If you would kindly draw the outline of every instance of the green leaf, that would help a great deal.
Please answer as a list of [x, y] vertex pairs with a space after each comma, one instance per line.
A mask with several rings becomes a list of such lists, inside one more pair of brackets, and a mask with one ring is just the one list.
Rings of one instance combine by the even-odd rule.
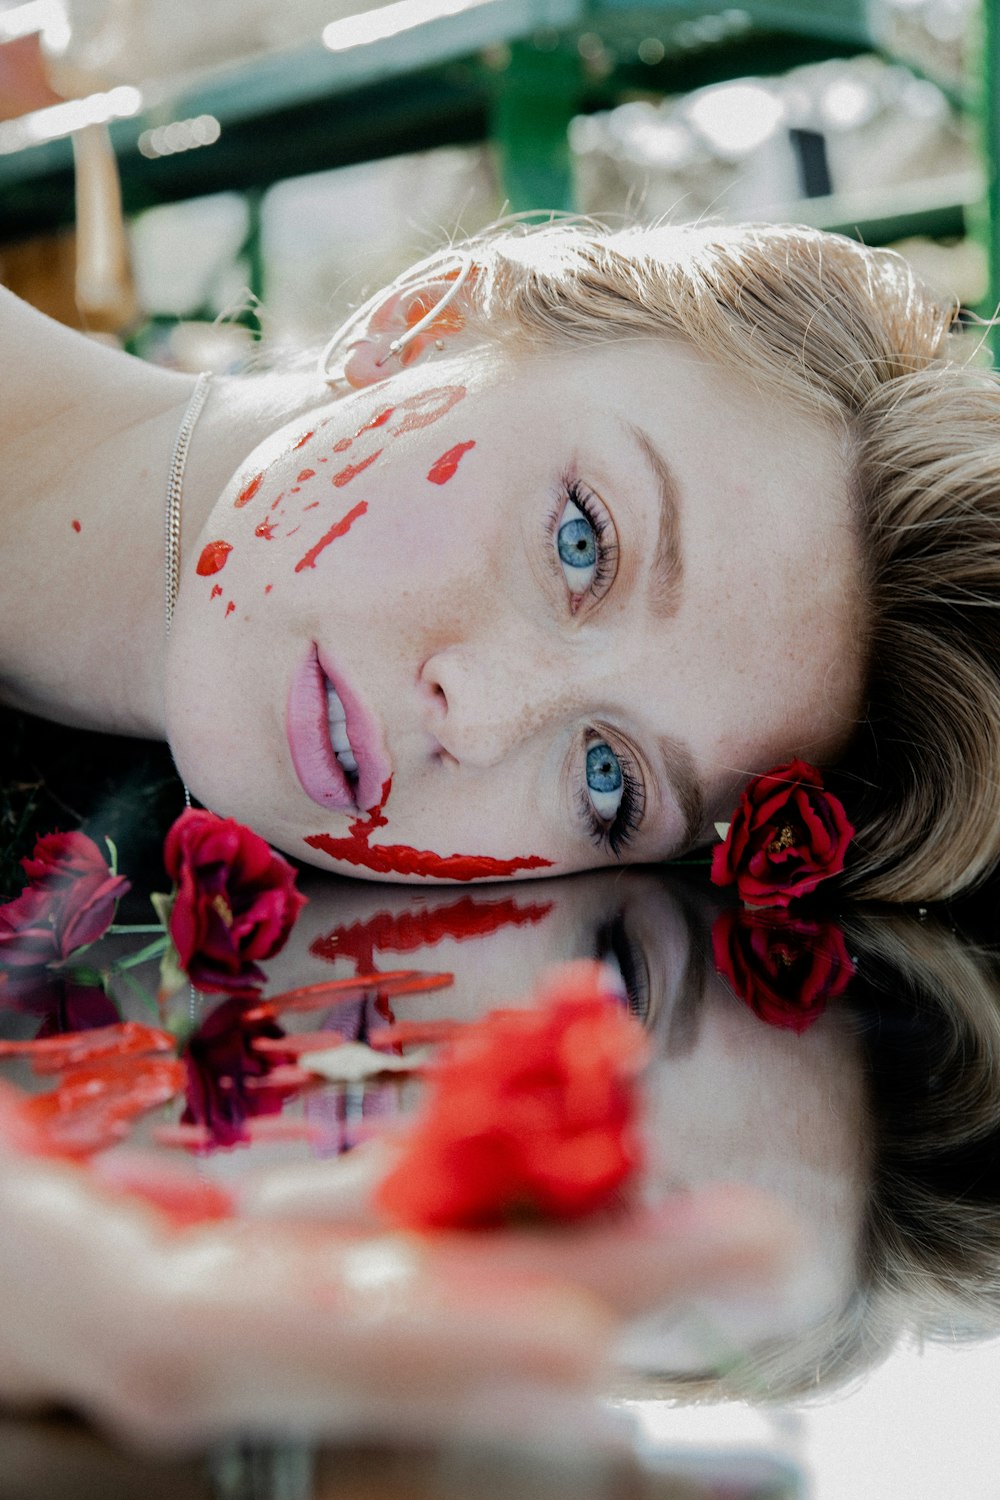
[[169, 931], [169, 925], [170, 917], [176, 896], [176, 892], [166, 893], [155, 892], [150, 895], [151, 904], [165, 932]]
[[104, 841], [109, 851], [110, 859], [109, 866], [112, 876], [117, 876], [118, 872], [118, 853], [116, 845], [110, 837], [106, 835]]

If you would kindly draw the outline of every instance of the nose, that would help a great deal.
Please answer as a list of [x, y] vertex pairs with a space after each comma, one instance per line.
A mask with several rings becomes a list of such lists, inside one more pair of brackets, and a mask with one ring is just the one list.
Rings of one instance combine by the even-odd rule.
[[567, 712], [567, 702], [556, 690], [558, 666], [549, 657], [540, 655], [537, 640], [529, 654], [510, 643], [507, 649], [482, 650], [463, 645], [450, 645], [428, 658], [421, 667], [420, 680], [427, 712], [427, 726], [447, 758], [473, 769], [491, 769], [512, 754], [530, 737], [545, 730], [559, 713]]

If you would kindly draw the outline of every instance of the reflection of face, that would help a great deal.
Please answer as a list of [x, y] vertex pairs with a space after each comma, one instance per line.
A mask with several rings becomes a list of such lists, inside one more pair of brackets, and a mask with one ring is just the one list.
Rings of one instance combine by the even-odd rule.
[[858, 573], [840, 447], [826, 428], [793, 416], [679, 344], [631, 343], [550, 359], [477, 354], [410, 369], [286, 428], [255, 453], [214, 508], [183, 577], [168, 665], [168, 733], [183, 774], [199, 797], [220, 812], [237, 815], [293, 854], [354, 875], [471, 877], [560, 871], [678, 852], [728, 814], [744, 777], [799, 753], [821, 762], [845, 739], [858, 690], [851, 580]]

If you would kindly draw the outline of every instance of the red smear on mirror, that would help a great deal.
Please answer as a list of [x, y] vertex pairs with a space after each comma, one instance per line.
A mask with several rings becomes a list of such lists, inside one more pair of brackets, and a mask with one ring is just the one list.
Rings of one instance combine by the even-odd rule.
[[210, 576], [220, 571], [225, 565], [232, 550], [232, 544], [219, 540], [207, 544], [204, 548], [198, 561], [196, 571], [201, 576]]
[[339, 957], [349, 957], [362, 969], [373, 969], [376, 952], [408, 953], [449, 940], [460, 942], [481, 938], [508, 927], [517, 928], [538, 923], [553, 909], [552, 901], [521, 904], [511, 898], [480, 900], [464, 894], [456, 900], [423, 909], [398, 912], [381, 911], [365, 921], [335, 928], [327, 935], [313, 940], [309, 953], [332, 962]]
[[367, 511], [367, 503], [362, 501], [357, 504], [340, 520], [334, 524], [300, 560], [295, 566], [295, 572], [299, 572], [308, 567], [315, 567], [316, 560], [322, 551], [331, 543], [348, 532], [356, 520]]

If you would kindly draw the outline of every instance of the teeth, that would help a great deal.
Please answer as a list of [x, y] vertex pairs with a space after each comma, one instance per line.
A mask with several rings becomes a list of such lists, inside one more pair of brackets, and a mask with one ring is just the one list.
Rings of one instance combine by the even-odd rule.
[[327, 691], [328, 725], [331, 743], [339, 763], [348, 776], [353, 777], [357, 774], [358, 764], [351, 747], [346, 727], [346, 713], [339, 697], [334, 688], [328, 684]]

